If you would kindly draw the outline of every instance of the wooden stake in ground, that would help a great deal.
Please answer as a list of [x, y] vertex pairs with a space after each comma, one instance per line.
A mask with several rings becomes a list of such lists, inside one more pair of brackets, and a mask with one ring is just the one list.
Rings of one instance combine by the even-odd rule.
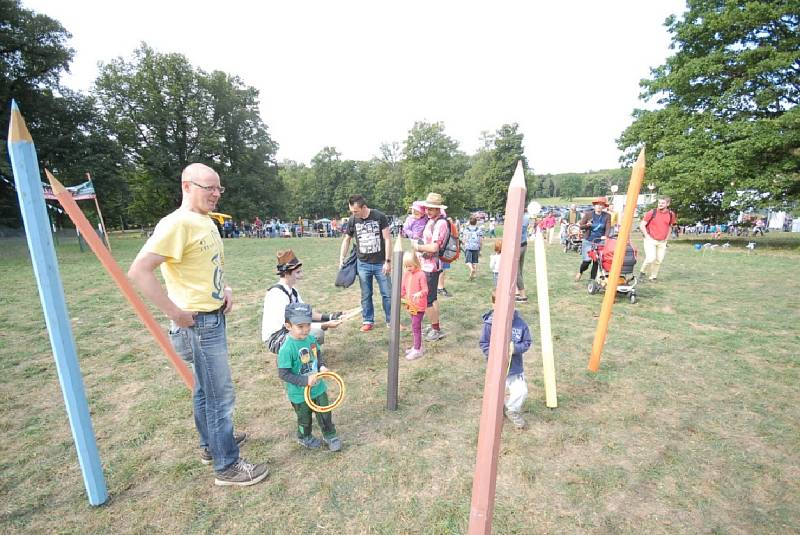
[[402, 239], [398, 236], [393, 249], [392, 258], [393, 268], [391, 278], [392, 287], [391, 291], [390, 324], [388, 360], [387, 395], [387, 409], [392, 410], [397, 410], [398, 402], [399, 360], [400, 332], [400, 316], [401, 290], [403, 270], [403, 258]]
[[534, 248], [536, 272], [537, 296], [539, 311], [541, 346], [542, 354], [543, 374], [546, 398], [546, 406], [550, 408], [557, 408], [556, 384], [554, 362], [554, 357], [551, 328], [549, 301], [548, 274], [547, 270], [546, 255], [543, 237], [541, 232], [536, 232], [534, 239]]
[[604, 298], [597, 326], [588, 368], [592, 372], [598, 372], [603, 347], [605, 342], [613, 305], [616, 297], [616, 292], [626, 249], [630, 236], [634, 213], [645, 170], [645, 149], [642, 148], [633, 169], [627, 193], [626, 203], [622, 222], [615, 248], [610, 272], [608, 276]]
[[[96, 189], [94, 195], [94, 200], [96, 208], [105, 239], [105, 241], [109, 251], [111, 251], [110, 239], [108, 233], [100, 207]], [[92, 180], [91, 174], [87, 172], [86, 177], [91, 184], [93, 189], [94, 187]]]
[[87, 402], [57, 260], [50, 231], [35, 147], [32, 139], [16, 103], [12, 100], [12, 106], [8, 140], [8, 148], [27, 239], [59, 379], [84, 481], [90, 504], [96, 506], [107, 502], [108, 495]]
[[183, 379], [189, 389], [194, 390], [194, 380], [193, 375], [184, 362], [176, 353], [171, 343], [144, 303], [135, 291], [132, 285], [114, 259], [93, 230], [91, 224], [80, 209], [70, 193], [49, 171], [45, 170], [47, 177], [50, 182], [54, 194], [72, 221], [81, 232], [89, 245], [101, 263], [117, 285], [123, 295], [132, 306], [139, 317], [153, 336], [173, 366]]
[[486, 372], [478, 441], [475, 472], [473, 482], [468, 534], [474, 535], [491, 533], [496, 485], [496, 474], [502, 424], [502, 408], [504, 400], [506, 375], [509, 352], [510, 333], [514, 310], [514, 294], [521, 240], [522, 223], [526, 192], [523, 163], [519, 161], [509, 187], [506, 207], [501, 259], [502, 266], [497, 283], [489, 352]]

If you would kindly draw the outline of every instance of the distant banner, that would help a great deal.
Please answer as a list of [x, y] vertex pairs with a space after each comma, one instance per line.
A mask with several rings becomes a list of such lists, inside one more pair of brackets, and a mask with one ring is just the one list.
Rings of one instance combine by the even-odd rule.
[[[91, 181], [87, 181], [78, 185], [66, 188], [71, 194], [74, 200], [82, 200], [95, 199], [96, 197], [95, 191]], [[57, 200], [57, 197], [52, 192], [50, 186], [43, 183], [43, 186], [45, 199], [52, 200]]]

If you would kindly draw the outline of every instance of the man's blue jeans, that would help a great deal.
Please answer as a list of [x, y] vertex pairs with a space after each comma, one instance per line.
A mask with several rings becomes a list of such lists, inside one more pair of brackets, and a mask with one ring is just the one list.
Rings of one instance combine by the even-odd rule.
[[[373, 292], [373, 277], [377, 280], [382, 300], [383, 308], [387, 324], [390, 320], [391, 298], [391, 285], [389, 277], [383, 273], [383, 263], [377, 264], [367, 263], [357, 260], [357, 270], [359, 278], [361, 291], [361, 302], [363, 323], [374, 324], [374, 310], [372, 298]], [[394, 269], [402, 269], [399, 266]]]
[[225, 315], [220, 311], [199, 313], [195, 317], [195, 325], [187, 328], [179, 328], [172, 322], [170, 332], [170, 339], [177, 354], [184, 360], [193, 365], [195, 387], [193, 396], [195, 424], [200, 436], [200, 448], [208, 448], [213, 458], [213, 466], [216, 471], [223, 471], [239, 459], [239, 449], [233, 438], [233, 424], [232, 417], [235, 398], [228, 358]]

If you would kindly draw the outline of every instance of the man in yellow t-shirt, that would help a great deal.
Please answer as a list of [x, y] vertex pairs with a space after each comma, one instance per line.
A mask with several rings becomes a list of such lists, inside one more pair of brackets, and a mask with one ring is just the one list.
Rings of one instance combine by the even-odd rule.
[[[170, 339], [177, 353], [193, 365], [195, 388], [193, 396], [195, 424], [200, 437], [201, 461], [205, 464], [213, 464], [216, 473], [215, 484], [221, 486], [248, 486], [262, 481], [269, 473], [265, 464], [250, 464], [239, 456], [239, 446], [246, 438], [246, 433], [234, 433], [232, 416], [235, 398], [228, 357], [226, 333], [226, 314], [232, 310], [233, 290], [225, 284], [223, 245], [218, 230], [207, 213], [214, 210], [225, 188], [220, 185], [219, 175], [208, 166], [195, 163], [186, 167], [181, 175], [182, 203], [179, 208], [162, 219], [130, 267], [128, 275], [142, 293], [149, 299], [171, 320]], [[160, 267], [166, 286], [166, 292], [154, 275], [155, 267]]]

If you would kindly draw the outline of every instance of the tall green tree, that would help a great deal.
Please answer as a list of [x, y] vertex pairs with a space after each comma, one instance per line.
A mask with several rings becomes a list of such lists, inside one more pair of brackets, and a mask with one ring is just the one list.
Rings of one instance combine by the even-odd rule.
[[500, 211], [505, 209], [508, 187], [518, 162], [522, 161], [524, 170], [528, 170], [528, 162], [524, 154], [523, 141], [523, 134], [519, 132], [519, 127], [517, 123], [501, 125], [493, 139], [493, 146], [490, 152], [490, 163], [488, 171], [484, 177], [482, 194], [485, 200], [487, 211]]
[[368, 182], [374, 185], [374, 192], [376, 207], [388, 214], [398, 215], [406, 212], [407, 208], [405, 204], [405, 187], [402, 168], [402, 151], [399, 143], [393, 142], [380, 145], [380, 157], [371, 159], [367, 169]]
[[[130, 200], [124, 182], [120, 179], [122, 169], [118, 147], [102, 126], [93, 99], [60, 86], [60, 76], [67, 70], [75, 52], [66, 45], [71, 34], [57, 21], [45, 15], [23, 8], [18, 0], [0, 0], [0, 104], [0, 124], [8, 126], [10, 115], [10, 103], [13, 98], [19, 105], [35, 143], [40, 166], [50, 169], [66, 186], [86, 181], [85, 173], [92, 173], [108, 224], [112, 224]], [[0, 155], [0, 226], [16, 226], [21, 223], [6, 144], [2, 144]], [[95, 210], [87, 210], [87, 216], [96, 220]]]
[[409, 204], [416, 199], [424, 198], [428, 192], [433, 191], [443, 194], [449, 213], [460, 214], [466, 211], [469, 195], [464, 189], [463, 179], [469, 164], [467, 156], [458, 147], [458, 142], [446, 135], [443, 123], [416, 122], [410, 131], [403, 148], [404, 161], [403, 168], [406, 196], [405, 203]]
[[[800, 0], [689, 0], [682, 18], [671, 16], [664, 22], [672, 37], [673, 54], [665, 64], [652, 70], [652, 78], [641, 81], [643, 99], [661, 105], [659, 110], [634, 110], [634, 123], [624, 131], [618, 142], [629, 162], [633, 160], [642, 144], [647, 144], [648, 180], [655, 180], [661, 192], [670, 193], [680, 211], [702, 218], [719, 219], [744, 205], [762, 201], [777, 204], [800, 195], [800, 112], [797, 106], [800, 95], [800, 31]], [[753, 193], [746, 199], [739, 195]]]
[[95, 94], [107, 123], [123, 148], [127, 160], [137, 168], [130, 178], [133, 197], [130, 211], [144, 223], [149, 223], [175, 207], [180, 202], [180, 188], [177, 178], [185, 166], [193, 162], [208, 163], [222, 175], [227, 190], [219, 208], [241, 219], [278, 212], [282, 192], [275, 160], [277, 148], [259, 114], [258, 91], [246, 85], [237, 77], [216, 71], [209, 74], [193, 67], [183, 55], [159, 53], [143, 43], [130, 61], [120, 58], [103, 65], [95, 86]]
[[311, 167], [291, 160], [284, 160], [279, 167], [279, 177], [287, 192], [287, 200], [284, 211], [276, 215], [295, 221], [298, 217], [307, 217], [313, 209], [313, 196], [315, 195], [313, 171]]

